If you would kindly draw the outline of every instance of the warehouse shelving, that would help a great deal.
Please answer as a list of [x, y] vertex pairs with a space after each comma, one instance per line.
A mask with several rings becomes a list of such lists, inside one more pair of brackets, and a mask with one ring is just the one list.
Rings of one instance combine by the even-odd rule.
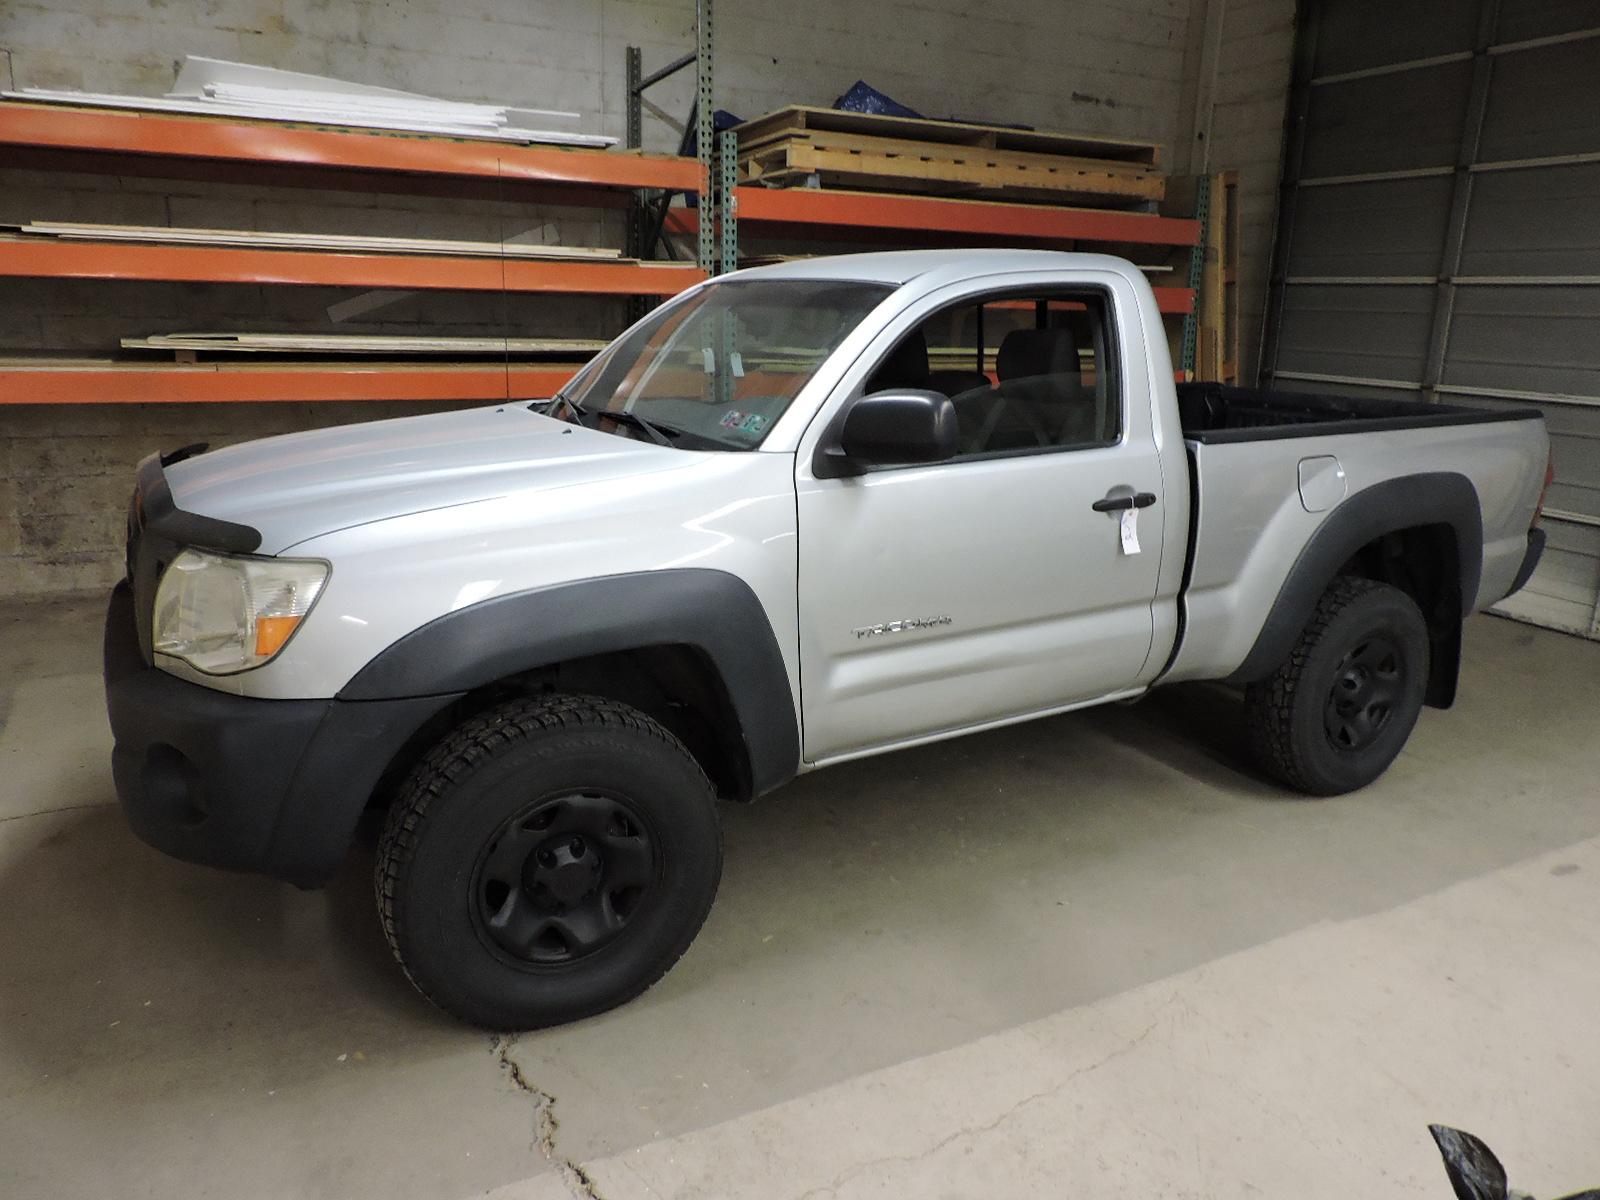
[[63, 404], [124, 404], [237, 402], [424, 401], [483, 402], [548, 397], [579, 369], [580, 363], [509, 363], [452, 364], [332, 363], [277, 365], [131, 363], [90, 360], [0, 359], [0, 403]]
[[[735, 208], [739, 222], [767, 227], [767, 232], [803, 232], [813, 236], [868, 231], [880, 236], [885, 232], [928, 233], [1004, 239], [1009, 242], [1057, 244], [1068, 242], [1192, 247], [1200, 240], [1200, 224], [1193, 220], [1120, 211], [797, 187], [781, 189], [748, 186], [735, 189]], [[697, 210], [685, 208], [669, 212], [667, 230], [691, 235], [698, 230]]]
[[[802, 187], [784, 188], [735, 187], [733, 208], [741, 230], [755, 237], [793, 237], [860, 242], [909, 241], [955, 245], [997, 244], [1090, 249], [1112, 247], [1125, 252], [1139, 246], [1190, 253], [1202, 244], [1202, 223], [1190, 218], [1111, 210]], [[1154, 289], [1161, 312], [1170, 316], [1185, 316], [1195, 311], [1196, 288], [1158, 285]], [[670, 209], [664, 228], [667, 233], [692, 236], [699, 231], [698, 211], [691, 208]]]
[[74, 163], [102, 162], [98, 169], [114, 173], [129, 159], [138, 158], [147, 166], [202, 161], [253, 166], [276, 165], [369, 173], [386, 186], [400, 176], [449, 176], [472, 179], [624, 190], [647, 188], [699, 191], [702, 174], [696, 161], [672, 156], [539, 145], [521, 145], [327, 127], [310, 127], [263, 120], [186, 116], [15, 101], [0, 102], [0, 144], [46, 152], [77, 152]]
[[346, 287], [577, 293], [621, 295], [672, 295], [706, 277], [696, 267], [670, 263], [555, 261], [473, 256], [367, 254], [149, 243], [0, 239], [0, 275], [56, 278], [339, 286]]
[[[531, 198], [558, 204], [621, 206], [640, 188], [699, 193], [705, 173], [694, 159], [634, 152], [500, 143], [244, 119], [191, 116], [25, 102], [0, 102], [0, 143], [9, 165], [42, 169], [269, 182], [300, 187]], [[159, 281], [633, 296], [669, 296], [706, 277], [697, 267], [683, 263], [547, 260], [476, 255], [367, 253], [140, 242], [102, 242], [0, 237], [0, 277]], [[31, 359], [0, 364], [0, 404], [319, 400], [483, 400], [548, 395], [568, 379], [579, 364], [253, 364], [247, 367]]]
[[[302, 186], [538, 198], [553, 203], [620, 205], [644, 193], [695, 195], [712, 204], [669, 209], [664, 232], [694, 237], [703, 256], [731, 238], [736, 221], [751, 238], [796, 236], [845, 242], [878, 241], [1191, 250], [1203, 240], [1196, 220], [1141, 212], [813, 188], [735, 187], [727, 204], [703, 160], [639, 152], [520, 145], [245, 119], [192, 116], [23, 102], [0, 102], [0, 142], [17, 166], [189, 178], [241, 178]], [[681, 262], [535, 260], [474, 255], [369, 253], [142, 242], [69, 241], [0, 237], [0, 277], [236, 283], [390, 289], [654, 296], [671, 295], [707, 277], [701, 267]], [[386, 363], [145, 364], [31, 359], [0, 363], [0, 403], [402, 399], [479, 401], [548, 394], [567, 379], [577, 364]], [[1194, 311], [1196, 292], [1191, 287], [1157, 286], [1162, 313], [1180, 317]], [[719, 237], [708, 246], [698, 218], [713, 209], [724, 214]], [[731, 245], [710, 261], [713, 270], [731, 265]]]

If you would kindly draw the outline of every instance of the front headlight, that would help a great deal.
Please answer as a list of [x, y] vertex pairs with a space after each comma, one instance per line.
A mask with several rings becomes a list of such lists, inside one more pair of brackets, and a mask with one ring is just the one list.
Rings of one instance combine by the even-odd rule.
[[156, 653], [176, 657], [207, 674], [232, 674], [263, 665], [277, 655], [312, 608], [329, 575], [329, 564], [314, 560], [235, 557], [186, 548], [167, 568], [158, 587], [153, 620], [153, 642]]

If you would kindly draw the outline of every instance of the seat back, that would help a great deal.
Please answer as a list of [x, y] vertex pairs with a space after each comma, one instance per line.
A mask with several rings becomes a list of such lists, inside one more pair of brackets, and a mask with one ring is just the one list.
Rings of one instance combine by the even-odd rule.
[[929, 388], [930, 370], [928, 349], [925, 335], [918, 329], [908, 334], [876, 368], [865, 384], [865, 394], [898, 388], [923, 389]]
[[1012, 330], [1003, 338], [997, 357], [997, 374], [1003, 388], [1008, 384], [1017, 385], [1013, 394], [1043, 393], [1048, 390], [1049, 383], [1034, 383], [1055, 376], [1069, 376], [1073, 386], [1081, 386], [1078, 339], [1071, 327], [1056, 327]]
[[1084, 388], [1076, 333], [1070, 327], [1013, 330], [1002, 340], [997, 357], [998, 386], [968, 403], [965, 415], [958, 409], [967, 438], [966, 452], [975, 453], [1087, 443], [1097, 440], [1097, 408], [1092, 389]]

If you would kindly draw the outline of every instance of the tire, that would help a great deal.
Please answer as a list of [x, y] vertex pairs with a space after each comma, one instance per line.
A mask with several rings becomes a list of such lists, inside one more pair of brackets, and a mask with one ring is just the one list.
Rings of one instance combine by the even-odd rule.
[[377, 901], [387, 942], [413, 985], [438, 1007], [470, 1023], [495, 1030], [524, 1030], [567, 1022], [606, 1011], [635, 997], [663, 976], [696, 937], [714, 899], [721, 873], [722, 839], [714, 789], [697, 762], [677, 739], [646, 715], [619, 703], [588, 697], [559, 695], [509, 702], [470, 719], [437, 745], [413, 771], [387, 816], [374, 867]]
[[1289, 787], [1309, 795], [1328, 796], [1350, 792], [1371, 783], [1387, 769], [1406, 742], [1420, 714], [1429, 670], [1429, 640], [1426, 622], [1412, 598], [1393, 586], [1368, 579], [1341, 576], [1324, 593], [1286, 661], [1270, 677], [1246, 688], [1246, 712], [1252, 751], [1262, 770]]

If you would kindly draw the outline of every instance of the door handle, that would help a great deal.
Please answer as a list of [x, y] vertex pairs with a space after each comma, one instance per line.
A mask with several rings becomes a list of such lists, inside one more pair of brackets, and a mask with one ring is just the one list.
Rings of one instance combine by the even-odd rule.
[[1158, 500], [1155, 494], [1148, 492], [1140, 492], [1131, 496], [1109, 497], [1093, 502], [1091, 508], [1097, 512], [1107, 512], [1150, 507]]

